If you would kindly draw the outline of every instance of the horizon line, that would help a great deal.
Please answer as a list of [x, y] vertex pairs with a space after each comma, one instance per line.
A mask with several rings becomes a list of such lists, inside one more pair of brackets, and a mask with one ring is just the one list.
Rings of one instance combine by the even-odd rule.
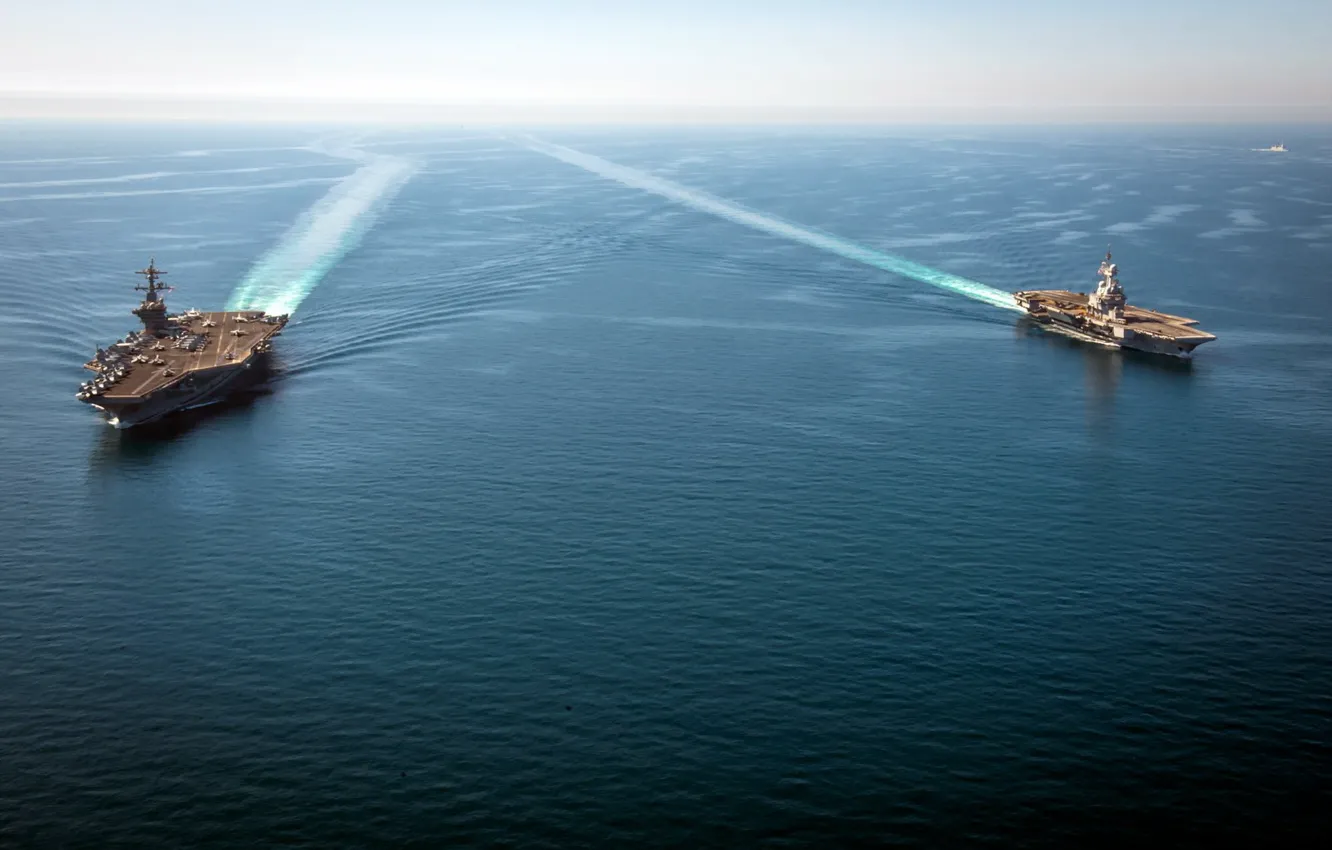
[[291, 124], [311, 121], [358, 124], [406, 123], [416, 125], [481, 124], [512, 126], [539, 124], [589, 125], [628, 124], [899, 126], [929, 124], [991, 125], [1257, 125], [1272, 124], [1317, 126], [1332, 123], [1332, 103], [1139, 104], [872, 104], [831, 106], [814, 104], [681, 104], [631, 102], [485, 102], [422, 98], [417, 99], [204, 93], [199, 94], [23, 91], [0, 91], [0, 121], [33, 120], [106, 122], [233, 123]]

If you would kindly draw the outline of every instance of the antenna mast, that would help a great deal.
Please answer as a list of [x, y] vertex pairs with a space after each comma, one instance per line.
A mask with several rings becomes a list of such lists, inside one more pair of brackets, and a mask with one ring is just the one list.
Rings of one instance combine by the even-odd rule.
[[146, 292], [145, 301], [159, 301], [158, 293], [162, 291], [171, 291], [172, 287], [158, 284], [159, 278], [168, 272], [159, 270], [155, 266], [155, 259], [151, 257], [149, 266], [145, 269], [137, 271], [136, 274], [145, 276], [148, 286], [136, 285], [134, 289]]
[[145, 276], [147, 285], [136, 285], [135, 289], [146, 292], [145, 300], [132, 313], [141, 319], [146, 330], [155, 335], [162, 335], [167, 329], [166, 307], [159, 294], [164, 291], [170, 291], [174, 288], [159, 284], [159, 278], [167, 272], [155, 268], [155, 260], [151, 259], [148, 267], [135, 273]]

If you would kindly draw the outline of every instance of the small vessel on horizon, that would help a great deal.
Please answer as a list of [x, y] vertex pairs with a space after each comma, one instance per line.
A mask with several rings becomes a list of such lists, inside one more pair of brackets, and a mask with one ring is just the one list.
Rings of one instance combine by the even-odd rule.
[[1268, 148], [1252, 149], [1257, 152], [1287, 152], [1288, 150], [1284, 145], [1284, 143], [1279, 143]]
[[1214, 335], [1197, 328], [1195, 320], [1128, 305], [1117, 275], [1118, 267], [1108, 249], [1099, 269], [1100, 280], [1092, 294], [1061, 290], [1018, 291], [1014, 299], [1035, 321], [1056, 331], [1088, 342], [1189, 359], [1195, 347], [1217, 339]]
[[134, 287], [146, 292], [143, 302], [133, 312], [145, 326], [104, 349], [98, 348], [95, 357], [83, 365], [98, 375], [81, 386], [75, 398], [103, 411], [112, 427], [123, 429], [159, 420], [173, 412], [206, 406], [221, 401], [243, 382], [242, 378], [261, 373], [272, 347], [271, 339], [279, 335], [289, 319], [288, 315], [268, 315], [262, 311], [202, 312], [193, 309], [170, 317], [160, 293], [171, 288], [158, 283], [164, 274], [151, 259], [148, 268], [136, 272], [146, 277], [146, 284]]

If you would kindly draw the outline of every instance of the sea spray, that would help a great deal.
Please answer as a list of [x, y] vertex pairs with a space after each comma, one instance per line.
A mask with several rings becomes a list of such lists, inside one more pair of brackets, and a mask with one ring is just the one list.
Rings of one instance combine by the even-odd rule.
[[531, 149], [628, 186], [663, 196], [699, 210], [766, 232], [789, 239], [914, 280], [958, 293], [970, 298], [1002, 308], [1021, 310], [1009, 292], [929, 267], [904, 258], [874, 250], [816, 230], [784, 221], [635, 169], [566, 147], [527, 137], [523, 141]]
[[275, 247], [256, 263], [232, 293], [227, 310], [255, 309], [274, 314], [292, 313], [336, 264], [357, 245], [372, 225], [382, 205], [395, 194], [416, 170], [415, 162], [401, 157], [373, 154], [355, 148], [312, 145], [310, 149], [330, 155], [359, 161], [365, 164], [333, 188], [302, 215]]

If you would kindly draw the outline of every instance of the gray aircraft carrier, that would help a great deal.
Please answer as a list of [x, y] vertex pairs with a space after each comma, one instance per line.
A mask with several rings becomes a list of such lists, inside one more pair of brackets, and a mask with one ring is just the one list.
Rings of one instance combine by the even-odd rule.
[[1100, 281], [1092, 293], [1081, 293], [1064, 290], [1017, 291], [1015, 298], [1034, 320], [1058, 332], [1094, 343], [1189, 359], [1197, 346], [1215, 340], [1216, 336], [1196, 327], [1196, 320], [1128, 305], [1118, 278], [1118, 268], [1108, 250], [1099, 270]]
[[143, 302], [132, 312], [142, 320], [143, 329], [134, 331], [106, 348], [99, 348], [94, 358], [83, 365], [97, 376], [81, 386], [75, 397], [106, 413], [109, 424], [121, 429], [154, 422], [174, 412], [208, 405], [221, 401], [265, 365], [273, 343], [289, 319], [288, 315], [268, 315], [262, 311], [204, 312], [193, 310], [169, 316], [161, 293], [170, 289], [159, 283], [164, 272], [151, 263], [138, 273], [146, 278], [146, 284], [134, 287], [146, 293]]

